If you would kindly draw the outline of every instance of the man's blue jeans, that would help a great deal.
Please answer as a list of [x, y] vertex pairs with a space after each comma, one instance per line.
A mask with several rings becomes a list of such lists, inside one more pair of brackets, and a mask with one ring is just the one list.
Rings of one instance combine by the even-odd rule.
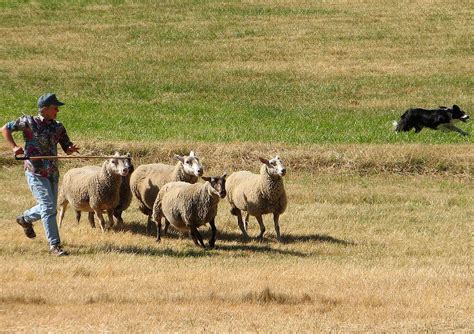
[[32, 223], [41, 219], [43, 223], [44, 230], [50, 246], [60, 244], [60, 240], [56, 217], [57, 213], [58, 182], [52, 182], [49, 178], [36, 175], [28, 171], [25, 172], [28, 185], [38, 204], [30, 209], [25, 211], [23, 214], [25, 220]]

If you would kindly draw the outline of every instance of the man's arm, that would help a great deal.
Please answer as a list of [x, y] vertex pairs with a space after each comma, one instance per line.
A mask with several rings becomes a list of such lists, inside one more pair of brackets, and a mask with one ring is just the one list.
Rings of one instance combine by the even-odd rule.
[[64, 152], [68, 155], [73, 154], [71, 153], [79, 152], [79, 147], [78, 147], [70, 141], [70, 140], [64, 127], [62, 125], [59, 129], [60, 133], [60, 137], [59, 142]]
[[10, 146], [11, 146], [15, 156], [24, 154], [24, 152], [23, 148], [17, 145], [14, 140], [10, 130], [7, 128], [7, 124], [5, 124], [1, 129], [2, 134], [4, 138]]

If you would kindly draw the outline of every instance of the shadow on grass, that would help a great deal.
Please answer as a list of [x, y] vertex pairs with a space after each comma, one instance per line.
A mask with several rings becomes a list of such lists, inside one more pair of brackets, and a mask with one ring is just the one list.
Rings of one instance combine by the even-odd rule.
[[[354, 242], [336, 238], [328, 235], [314, 234], [285, 234], [281, 236], [281, 243], [284, 244], [300, 243], [315, 242], [324, 242], [348, 246], [357, 244]], [[117, 231], [128, 232], [134, 234], [138, 234], [155, 238], [156, 236], [156, 228], [154, 224], [150, 234], [146, 234], [146, 222], [142, 222], [132, 221], [133, 222], [125, 223], [123, 229], [118, 229], [115, 225], [113, 230]], [[244, 244], [251, 242], [252, 240], [256, 240], [256, 236], [249, 239], [242, 236], [243, 235], [239, 232], [218, 231], [217, 236], [217, 240], [232, 242], [233, 241], [240, 242]], [[179, 232], [170, 225], [167, 235], [162, 235], [163, 238], [171, 239], [188, 238], [188, 235]], [[210, 231], [207, 227], [199, 229], [203, 238], [208, 240], [211, 236]], [[269, 238], [267, 234], [264, 241], [265, 242], [269, 242], [273, 241], [277, 242], [274, 237]]]
[[278, 255], [282, 255], [300, 257], [306, 257], [311, 256], [311, 254], [292, 250], [280, 249], [276, 249], [264, 244], [237, 244], [231, 245], [218, 243], [219, 240], [217, 240], [216, 245], [216, 250], [229, 251], [244, 251], [248, 252], [265, 254]]
[[[125, 222], [122, 229], [122, 227], [118, 228], [116, 225], [113, 227], [113, 231], [118, 232], [137, 234], [145, 236], [156, 239], [156, 226], [154, 222], [150, 232], [148, 235], [146, 230], [147, 226], [146, 220], [144, 221], [137, 221]], [[175, 239], [183, 238], [187, 238], [188, 236], [187, 234], [181, 233], [176, 230], [171, 226], [170, 226], [166, 235], [162, 234], [162, 238]], [[205, 230], [201, 229], [201, 233], [203, 235]], [[163, 225], [162, 228], [163, 230]]]
[[132, 245], [118, 245], [107, 243], [85, 248], [78, 248], [77, 252], [73, 251], [70, 253], [85, 255], [91, 255], [101, 253], [107, 254], [111, 253], [120, 254], [141, 255], [148, 256], [158, 256], [175, 257], [179, 258], [184, 257], [208, 257], [218, 255], [218, 254], [202, 249], [196, 247], [177, 250], [171, 248], [158, 245], [156, 247], [148, 246], [143, 247]]
[[[310, 242], [324, 242], [337, 244], [344, 245], [357, 245], [353, 242], [335, 238], [328, 235], [322, 235], [316, 234], [304, 235], [293, 234], [289, 235], [281, 235], [281, 244], [303, 243]], [[227, 232], [221, 231], [223, 232], [218, 232], [217, 239], [225, 241], [240, 241], [246, 243], [257, 240], [257, 236], [251, 237], [248, 239], [243, 237], [241, 233]], [[278, 242], [275, 236], [269, 237], [269, 235], [265, 234], [264, 239], [264, 243], [269, 242], [273, 242], [278, 243]], [[205, 235], [209, 233], [207, 232], [202, 234]]]
[[[98, 245], [87, 247], [79, 247], [75, 250], [71, 248], [71, 253], [79, 255], [110, 254], [124, 254], [150, 256], [183, 258], [186, 257], [193, 257], [197, 258], [202, 257], [210, 257], [219, 256], [220, 254], [214, 250], [198, 248], [197, 246], [193, 246], [178, 250], [163, 246], [157, 243], [156, 247], [152, 246], [121, 245], [117, 245], [109, 243]], [[255, 253], [278, 255], [282, 255], [302, 257], [306, 257], [310, 254], [291, 250], [275, 249], [268, 245], [244, 244], [230, 245], [217, 243], [215, 250], [220, 251], [245, 251]]]
[[[125, 221], [123, 225], [119, 228], [116, 223], [112, 228], [113, 231], [118, 232], [126, 232], [134, 234], [138, 234], [146, 236], [148, 235], [146, 232], [147, 225], [146, 218], [142, 221], [133, 221], [129, 222]], [[156, 230], [153, 225], [153, 228], [150, 235], [151, 236], [156, 236]]]
[[287, 244], [294, 243], [317, 242], [324, 242], [337, 244], [344, 245], [357, 245], [353, 242], [335, 238], [328, 235], [322, 235], [316, 234], [304, 235], [292, 234], [290, 235], [285, 235], [281, 236], [282, 243]]
[[[113, 227], [113, 231], [118, 232], [130, 233], [134, 234], [138, 234], [152, 238], [156, 238], [156, 226], [154, 223], [149, 234], [147, 234], [146, 229], [146, 221], [132, 221], [130, 222], [125, 222], [122, 228], [118, 228], [115, 224]], [[226, 232], [218, 230], [217, 235], [217, 240], [232, 241], [240, 241], [244, 243], [251, 241], [246, 239], [239, 233], [230, 232]], [[172, 226], [170, 226], [166, 235], [162, 233], [162, 238], [167, 239], [174, 239], [187, 238], [190, 236], [186, 233], [182, 233], [178, 231]], [[208, 224], [204, 227], [198, 228], [201, 234], [205, 240], [210, 238], [211, 234]]]

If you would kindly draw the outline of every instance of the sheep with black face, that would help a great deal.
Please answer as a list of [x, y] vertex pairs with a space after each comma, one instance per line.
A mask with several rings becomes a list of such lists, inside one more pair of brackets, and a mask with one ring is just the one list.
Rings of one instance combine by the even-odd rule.
[[212, 235], [209, 241], [209, 247], [214, 248], [217, 231], [215, 224], [219, 200], [226, 196], [226, 173], [221, 176], [207, 177], [201, 177], [207, 182], [196, 184], [191, 184], [183, 182], [172, 182], [163, 186], [160, 191], [154, 204], [152, 218], [155, 222], [157, 226], [157, 241], [161, 241], [161, 218], [165, 217], [170, 224], [180, 231], [185, 232], [190, 232], [192, 238], [195, 244], [204, 248], [205, 247], [202, 237], [197, 229], [198, 227], [209, 223], [212, 231]]

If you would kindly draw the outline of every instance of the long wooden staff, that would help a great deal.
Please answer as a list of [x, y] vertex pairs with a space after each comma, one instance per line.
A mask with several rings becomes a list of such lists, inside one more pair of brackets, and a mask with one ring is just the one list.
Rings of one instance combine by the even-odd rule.
[[63, 159], [109, 159], [113, 158], [118, 159], [129, 159], [132, 157], [128, 156], [97, 156], [91, 155], [93, 156], [70, 155], [72, 156], [20, 156], [15, 156], [16, 161], [17, 160], [35, 160], [48, 159], [52, 160]]

